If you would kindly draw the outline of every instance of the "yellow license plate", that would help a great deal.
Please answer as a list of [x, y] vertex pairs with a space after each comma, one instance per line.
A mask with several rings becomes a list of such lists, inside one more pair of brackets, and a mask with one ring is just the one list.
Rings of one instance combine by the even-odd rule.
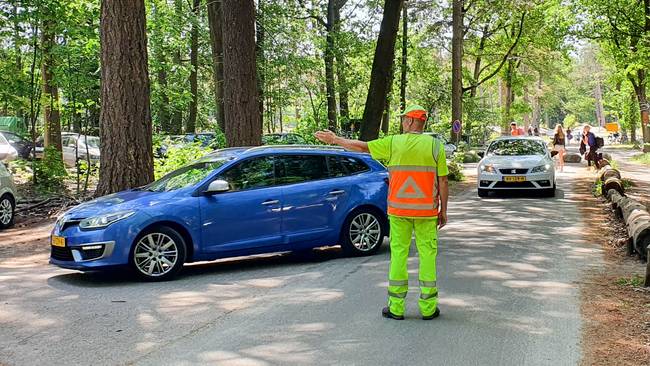
[[54, 246], [61, 247], [65, 247], [65, 237], [53, 236], [51, 238], [51, 245]]
[[526, 181], [526, 177], [524, 176], [508, 176], [504, 177], [504, 179], [505, 182], [524, 182]]

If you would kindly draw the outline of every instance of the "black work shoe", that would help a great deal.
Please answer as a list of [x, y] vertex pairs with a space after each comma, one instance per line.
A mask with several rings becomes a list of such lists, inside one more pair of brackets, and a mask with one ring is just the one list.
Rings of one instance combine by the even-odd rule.
[[440, 314], [440, 312], [439, 308], [436, 308], [435, 312], [432, 314], [428, 316], [422, 316], [422, 319], [425, 320], [431, 320], [437, 318]]
[[382, 310], [382, 315], [383, 317], [397, 320], [404, 320], [404, 316], [402, 315], [397, 315], [392, 313], [388, 307], [384, 307]]

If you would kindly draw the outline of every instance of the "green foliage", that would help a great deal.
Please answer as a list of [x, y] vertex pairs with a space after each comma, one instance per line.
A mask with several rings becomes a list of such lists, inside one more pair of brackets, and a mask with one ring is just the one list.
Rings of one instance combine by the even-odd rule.
[[194, 143], [196, 144], [185, 145], [178, 147], [170, 146], [167, 151], [166, 157], [160, 158], [154, 160], [154, 171], [155, 179], [158, 179], [170, 172], [186, 165], [194, 161], [207, 154], [209, 151], [202, 147], [200, 143]]
[[478, 163], [481, 159], [481, 158], [477, 153], [476, 151], [472, 150], [463, 153], [461, 153], [463, 157], [462, 160], [463, 163]]
[[46, 191], [52, 191], [61, 189], [63, 185], [63, 180], [67, 175], [62, 158], [61, 153], [51, 146], [44, 149], [44, 156], [42, 160], [34, 162], [35, 172], [37, 187], [39, 190]]
[[632, 159], [634, 161], [642, 164], [649, 165], [650, 165], [650, 153], [641, 153], [643, 154], [638, 154], [633, 156]]
[[452, 181], [463, 181], [465, 178], [463, 172], [462, 173], [463, 167], [463, 154], [457, 154], [452, 158], [447, 161], [447, 165], [449, 170], [448, 179]]
[[644, 282], [644, 278], [639, 275], [635, 275], [631, 277], [627, 277], [619, 278], [616, 282], [616, 284], [620, 286], [631, 287], [639, 287], [643, 286]]

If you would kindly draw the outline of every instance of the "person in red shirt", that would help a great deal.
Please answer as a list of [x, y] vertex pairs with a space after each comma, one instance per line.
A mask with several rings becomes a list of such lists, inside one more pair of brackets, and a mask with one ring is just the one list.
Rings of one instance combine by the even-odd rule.
[[511, 125], [511, 136], [524, 136], [525, 134], [523, 128], [517, 127], [517, 123], [516, 122], [512, 122]]

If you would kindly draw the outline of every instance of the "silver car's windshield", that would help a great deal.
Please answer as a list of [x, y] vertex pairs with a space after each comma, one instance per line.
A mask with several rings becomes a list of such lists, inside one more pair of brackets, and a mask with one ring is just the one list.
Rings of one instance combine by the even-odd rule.
[[226, 163], [229, 159], [218, 159], [216, 160], [206, 161], [193, 163], [172, 172], [167, 175], [143, 188], [146, 190], [157, 192], [166, 192], [191, 186], [200, 182], [216, 169]]
[[506, 156], [529, 155], [544, 155], [545, 151], [544, 146], [538, 141], [533, 140], [515, 139], [511, 140], [505, 139], [493, 142], [489, 147], [487, 153], [489, 155]]

